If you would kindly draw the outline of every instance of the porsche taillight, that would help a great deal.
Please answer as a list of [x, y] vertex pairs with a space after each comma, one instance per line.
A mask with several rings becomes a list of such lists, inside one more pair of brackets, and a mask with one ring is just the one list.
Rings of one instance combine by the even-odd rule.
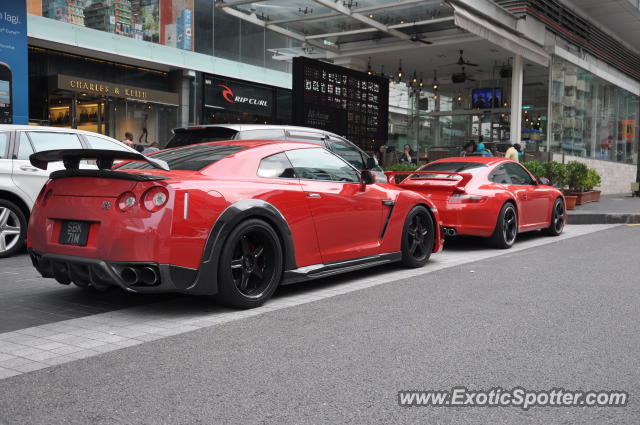
[[484, 202], [487, 198], [486, 196], [466, 194], [467, 193], [454, 193], [449, 199], [449, 203], [454, 204], [475, 204]]
[[144, 208], [150, 212], [155, 212], [159, 210], [165, 206], [169, 198], [169, 193], [164, 187], [156, 186], [145, 192], [142, 198], [142, 204]]

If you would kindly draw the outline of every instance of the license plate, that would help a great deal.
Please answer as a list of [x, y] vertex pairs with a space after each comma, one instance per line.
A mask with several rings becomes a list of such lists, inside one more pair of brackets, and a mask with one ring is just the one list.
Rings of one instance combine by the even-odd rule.
[[88, 222], [76, 221], [63, 221], [62, 224], [59, 242], [62, 244], [78, 246], [86, 246], [88, 237], [89, 227], [90, 227]]

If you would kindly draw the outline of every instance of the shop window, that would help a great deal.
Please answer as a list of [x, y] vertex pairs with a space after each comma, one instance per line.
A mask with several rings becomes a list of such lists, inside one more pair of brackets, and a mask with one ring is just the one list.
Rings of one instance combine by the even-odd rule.
[[261, 160], [257, 175], [266, 178], [296, 178], [296, 176], [292, 164], [284, 153], [281, 153], [272, 155]]
[[55, 149], [81, 149], [83, 148], [77, 135], [68, 133], [46, 132], [27, 132], [28, 136], [31, 141], [36, 152]]

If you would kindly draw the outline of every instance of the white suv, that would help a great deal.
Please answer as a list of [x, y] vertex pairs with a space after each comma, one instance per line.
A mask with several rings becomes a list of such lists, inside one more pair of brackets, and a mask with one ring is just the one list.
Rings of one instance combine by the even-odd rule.
[[[0, 258], [10, 256], [21, 250], [25, 245], [28, 219], [36, 198], [51, 172], [64, 168], [62, 163], [51, 163], [46, 171], [33, 167], [28, 159], [30, 155], [39, 151], [58, 149], [99, 149], [135, 151], [117, 140], [98, 134], [86, 131], [49, 127], [9, 125], [0, 125]], [[95, 166], [85, 165], [91, 169]]]

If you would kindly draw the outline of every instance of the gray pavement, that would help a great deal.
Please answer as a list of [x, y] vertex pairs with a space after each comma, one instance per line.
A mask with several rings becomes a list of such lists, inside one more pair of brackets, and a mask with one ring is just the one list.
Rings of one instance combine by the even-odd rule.
[[[384, 270], [388, 282], [257, 314], [0, 381], [0, 420], [10, 424], [100, 424], [355, 423], [359, 424], [454, 423], [551, 423], [638, 424], [640, 409], [635, 401], [640, 389], [639, 329], [640, 295], [637, 277], [640, 271], [637, 255], [640, 227], [621, 226], [578, 236], [481, 259], [481, 248], [464, 251], [461, 245], [451, 250], [481, 260], [394, 280]], [[398, 389], [446, 389], [461, 385], [476, 388], [524, 386], [529, 389], [620, 389], [632, 394], [628, 408], [534, 408], [526, 412], [516, 408], [399, 408], [396, 401]], [[351, 284], [347, 283], [320, 283], [324, 290]], [[163, 312], [167, 320], [176, 314], [175, 306]], [[295, 297], [314, 290], [294, 288]], [[159, 301], [154, 308], [173, 304]]]
[[575, 210], [568, 211], [568, 221], [572, 224], [607, 224], [622, 223], [635, 224], [640, 223], [640, 197], [633, 197], [629, 194], [615, 194], [613, 195], [602, 195], [600, 201], [577, 206]]

